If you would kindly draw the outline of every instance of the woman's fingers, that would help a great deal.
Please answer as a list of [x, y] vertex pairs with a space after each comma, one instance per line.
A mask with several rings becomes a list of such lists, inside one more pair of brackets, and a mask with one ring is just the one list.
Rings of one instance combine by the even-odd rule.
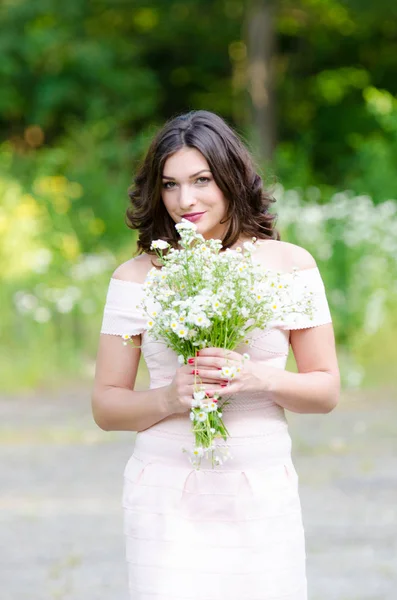
[[242, 356], [240, 353], [233, 351], [229, 350], [225, 350], [221, 348], [205, 348], [200, 350], [195, 360], [208, 359], [219, 359], [223, 361], [229, 360], [230, 361], [237, 361], [241, 360]]
[[[196, 369], [196, 377], [203, 381], [207, 380], [220, 382], [229, 380], [229, 375], [225, 372], [220, 369], [215, 370], [201, 369]], [[234, 379], [238, 376], [241, 371], [242, 367], [237, 366], [237, 369], [230, 369], [230, 378]]]
[[199, 389], [203, 391], [208, 395], [216, 393], [220, 394], [226, 389], [229, 384], [225, 382], [219, 382], [217, 383], [213, 381], [207, 381], [209, 382], [204, 382], [197, 385], [191, 384], [187, 387], [185, 394], [188, 396], [190, 391], [190, 398], [193, 398], [193, 393]]
[[235, 366], [242, 363], [242, 358], [240, 354], [238, 358], [209, 357], [198, 357], [195, 362], [195, 363], [191, 365], [193, 369], [198, 369], [202, 368], [209, 369], [220, 369], [226, 366]]

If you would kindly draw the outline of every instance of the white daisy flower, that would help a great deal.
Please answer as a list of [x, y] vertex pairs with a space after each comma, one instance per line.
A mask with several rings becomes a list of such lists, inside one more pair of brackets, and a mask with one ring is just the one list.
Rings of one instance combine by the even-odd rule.
[[196, 419], [200, 422], [204, 422], [207, 418], [207, 413], [203, 411], [201, 411], [196, 414]]
[[193, 321], [196, 326], [201, 327], [208, 327], [211, 323], [207, 317], [204, 313], [200, 313], [196, 315], [194, 315], [194, 319]]
[[207, 402], [206, 408], [207, 412], [212, 412], [217, 410], [217, 406], [216, 402], [212, 401], [208, 403]]
[[195, 420], [195, 413], [192, 411], [191, 410], [189, 417], [190, 415], [190, 420], [193, 421]]
[[218, 311], [222, 309], [222, 306], [220, 301], [218, 298], [214, 298], [212, 301], [211, 305], [213, 310], [216, 311]]
[[235, 366], [231, 367], [224, 366], [221, 370], [220, 373], [221, 378], [229, 380], [235, 378], [237, 373], [237, 369]]
[[193, 394], [194, 401], [195, 400], [200, 402], [205, 399], [206, 394], [204, 390], [199, 390], [201, 391], [195, 391]]
[[178, 363], [181, 367], [182, 366], [185, 364], [185, 360], [183, 355], [179, 355], [178, 358]]
[[182, 218], [181, 222], [180, 222], [174, 226], [178, 231], [185, 230], [191, 230], [196, 231], [197, 228], [195, 224], [187, 219]]
[[177, 329], [176, 332], [179, 338], [183, 338], [187, 337], [188, 333], [188, 329], [182, 327], [182, 328]]
[[253, 243], [249, 242], [244, 242], [243, 245], [244, 249], [248, 252], [252, 252], [256, 250], [256, 249]]
[[201, 458], [204, 454], [204, 449], [201, 447], [195, 447], [192, 452], [195, 457], [197, 457]]
[[151, 245], [151, 249], [161, 249], [161, 250], [165, 249], [169, 247], [169, 243], [163, 240], [159, 239], [160, 240], [156, 240], [152, 241]]
[[221, 368], [220, 374], [221, 378], [223, 378], [228, 379], [230, 375], [231, 369], [230, 367], [225, 366]]
[[202, 401], [194, 399], [192, 399], [191, 404], [192, 408], [198, 408], [202, 409], [203, 408], [203, 404]]

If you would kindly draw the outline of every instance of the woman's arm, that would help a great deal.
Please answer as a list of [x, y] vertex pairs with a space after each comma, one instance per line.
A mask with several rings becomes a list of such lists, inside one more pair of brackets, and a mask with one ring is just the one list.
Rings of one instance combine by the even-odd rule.
[[[124, 328], [133, 330], [136, 326], [133, 308], [139, 301], [136, 286], [142, 284], [151, 265], [148, 257], [140, 256], [129, 260], [118, 267], [113, 274], [112, 279], [121, 280], [121, 286], [111, 300], [111, 306], [106, 305], [105, 314], [110, 311], [107, 321], [118, 324], [113, 330], [107, 323], [106, 333], [100, 333], [94, 381], [91, 399], [93, 416], [98, 426], [106, 431], [113, 430], [140, 431], [153, 425], [171, 414], [171, 410], [166, 387], [136, 392], [134, 388], [141, 354], [141, 336], [135, 334], [132, 338], [134, 345], [122, 343], [121, 333], [125, 333]], [[122, 325], [117, 322], [120, 318]], [[109, 332], [114, 331], [114, 336]]]
[[[337, 405], [340, 391], [340, 379], [335, 347], [334, 335], [332, 324], [290, 331], [290, 338], [299, 373], [295, 373], [269, 366], [263, 361], [248, 360], [242, 365], [242, 358], [239, 353], [218, 348], [201, 349], [195, 363], [201, 377], [211, 378], [211, 372], [214, 381], [219, 381], [221, 375], [220, 371], [211, 371], [207, 369], [220, 369], [225, 365], [242, 367], [237, 377], [228, 383], [223, 392], [225, 399], [236, 394], [248, 394], [262, 392], [267, 395], [277, 404], [288, 410], [299, 413], [328, 413]], [[212, 390], [210, 384], [207, 388]]]
[[[168, 416], [172, 414], [168, 394], [168, 386], [150, 390], [134, 391], [134, 387], [141, 351], [129, 344], [124, 346], [120, 336], [101, 334], [97, 357], [94, 385], [92, 393], [92, 410], [95, 421], [100, 428], [107, 431], [123, 430], [128, 431], [141, 431], [153, 425]], [[140, 336], [133, 336], [135, 345], [141, 345]]]
[[267, 367], [263, 373], [263, 388], [277, 404], [291, 411], [299, 413], [327, 413], [334, 409], [338, 403], [340, 391], [340, 377], [337, 360], [333, 328], [331, 323], [315, 327], [290, 331], [290, 339], [298, 369], [298, 373]]
[[[290, 334], [290, 341], [299, 373], [276, 369], [264, 374], [265, 379], [264, 386], [274, 401], [281, 406], [294, 412], [303, 413], [327, 413], [334, 409], [338, 402], [340, 391], [340, 377], [337, 359], [335, 340], [332, 323], [300, 329], [291, 329]], [[293, 244], [286, 243], [287, 254], [289, 261], [289, 270], [295, 267], [303, 271], [317, 266], [315, 259], [306, 249]]]

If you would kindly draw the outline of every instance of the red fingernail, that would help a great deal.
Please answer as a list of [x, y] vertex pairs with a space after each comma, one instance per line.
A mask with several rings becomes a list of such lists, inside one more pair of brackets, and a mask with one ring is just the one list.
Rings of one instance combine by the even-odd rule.
[[194, 370], [191, 371], [191, 374], [198, 374], [199, 372], [199, 371], [194, 369]]
[[198, 356], [200, 351], [197, 351], [197, 356]]
[[226, 383], [222, 383], [221, 386], [221, 387], [225, 387], [228, 385]]
[[189, 358], [188, 361], [189, 364], [194, 364], [194, 358]]

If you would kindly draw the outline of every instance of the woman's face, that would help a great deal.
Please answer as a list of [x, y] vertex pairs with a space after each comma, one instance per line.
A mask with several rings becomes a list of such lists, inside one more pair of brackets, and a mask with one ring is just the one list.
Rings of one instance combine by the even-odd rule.
[[226, 214], [227, 202], [222, 192], [215, 182], [206, 159], [199, 151], [193, 148], [182, 148], [166, 160], [162, 176], [162, 199], [167, 211], [175, 223], [179, 223], [185, 217], [195, 223], [198, 232], [208, 239], [212, 238], [223, 239], [226, 232], [227, 224], [220, 224]]

